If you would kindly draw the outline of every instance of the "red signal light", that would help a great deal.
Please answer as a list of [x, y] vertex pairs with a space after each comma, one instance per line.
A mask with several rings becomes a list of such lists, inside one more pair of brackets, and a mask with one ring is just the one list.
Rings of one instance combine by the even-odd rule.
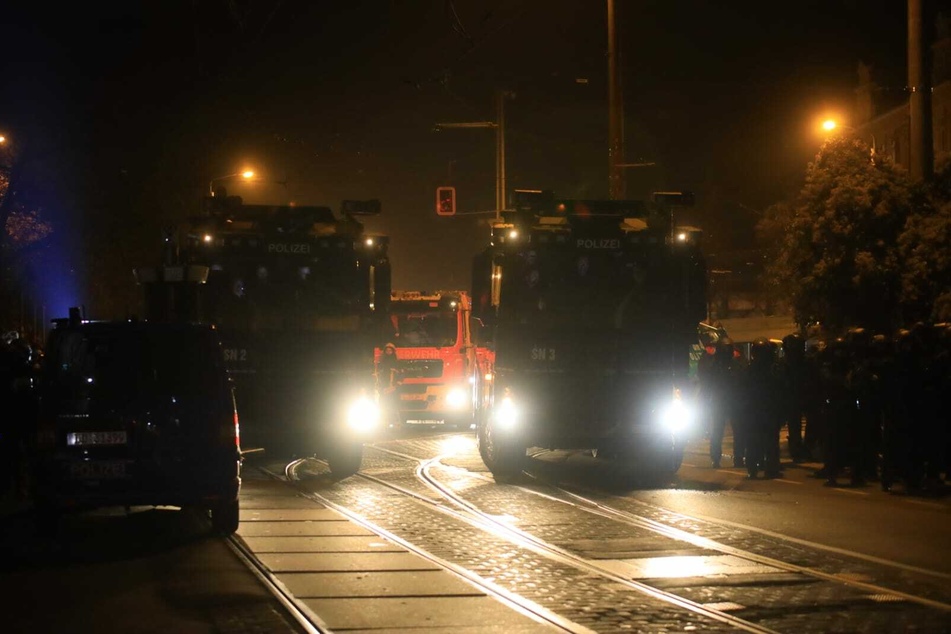
[[436, 211], [437, 215], [446, 216], [455, 215], [456, 211], [455, 187], [438, 187], [436, 190]]

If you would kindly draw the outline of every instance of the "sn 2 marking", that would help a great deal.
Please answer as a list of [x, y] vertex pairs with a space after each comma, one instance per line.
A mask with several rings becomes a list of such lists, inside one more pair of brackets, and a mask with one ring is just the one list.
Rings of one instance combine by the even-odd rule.
[[225, 362], [243, 362], [247, 361], [247, 350], [245, 349], [227, 348], [223, 350], [224, 358]]

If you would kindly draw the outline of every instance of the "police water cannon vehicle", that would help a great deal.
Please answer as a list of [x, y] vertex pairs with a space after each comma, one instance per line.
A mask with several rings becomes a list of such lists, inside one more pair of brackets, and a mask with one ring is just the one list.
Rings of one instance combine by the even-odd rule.
[[[315, 454], [328, 462], [333, 475], [344, 477], [359, 470], [363, 443], [374, 436], [380, 424], [374, 381], [374, 345], [391, 295], [387, 236], [368, 234], [357, 217], [381, 213], [379, 201], [344, 201], [338, 217], [329, 207], [284, 205], [245, 205], [239, 197], [209, 198], [205, 212], [179, 226], [176, 237], [167, 236], [166, 265], [136, 271], [152, 310], [215, 324], [223, 342], [225, 361], [235, 382], [238, 408], [242, 418], [242, 436], [246, 445], [301, 455]], [[178, 268], [184, 276], [205, 275], [201, 283], [182, 292], [170, 292], [167, 275]]]
[[672, 476], [681, 464], [684, 445], [697, 419], [687, 391], [691, 346], [697, 339], [697, 324], [706, 316], [705, 267], [700, 250], [700, 229], [675, 225], [673, 207], [690, 202], [685, 194], [667, 192], [648, 200], [559, 200], [548, 192], [515, 192], [515, 208], [493, 223], [489, 244], [473, 259], [473, 315], [486, 323], [495, 357], [494, 377], [485, 406], [477, 414], [477, 433], [482, 459], [496, 477], [507, 478], [520, 474], [528, 447], [556, 449], [588, 449], [618, 459], [640, 476], [663, 479]]

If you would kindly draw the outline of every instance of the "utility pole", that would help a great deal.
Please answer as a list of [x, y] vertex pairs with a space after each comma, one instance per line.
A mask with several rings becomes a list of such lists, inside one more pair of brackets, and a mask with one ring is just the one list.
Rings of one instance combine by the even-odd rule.
[[623, 177], [624, 150], [623, 139], [623, 96], [620, 86], [618, 57], [617, 36], [615, 21], [615, 0], [607, 0], [608, 74], [609, 139], [608, 157], [610, 198], [614, 200], [623, 199], [625, 195], [625, 185]]
[[505, 99], [507, 95], [506, 91], [498, 90], [496, 94], [497, 125], [496, 130], [496, 220], [500, 219], [500, 212], [506, 208], [505, 147], [505, 119], [504, 110]]
[[930, 57], [930, 46], [926, 39], [930, 34], [930, 15], [928, 11], [928, 0], [907, 0], [908, 22], [908, 77], [910, 128], [910, 175], [916, 182], [933, 177], [934, 163], [932, 113], [932, 95]]
[[501, 219], [501, 212], [506, 208], [505, 143], [505, 100], [516, 96], [512, 92], [501, 90], [496, 90], [496, 121], [461, 122], [449, 123], [436, 123], [433, 131], [440, 131], [446, 129], [494, 128], [496, 132], [496, 169], [495, 216], [497, 221]]

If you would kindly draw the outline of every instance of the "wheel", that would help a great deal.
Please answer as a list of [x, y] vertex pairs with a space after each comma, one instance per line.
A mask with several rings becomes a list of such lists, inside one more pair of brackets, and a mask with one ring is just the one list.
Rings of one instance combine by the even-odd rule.
[[618, 456], [629, 471], [632, 481], [642, 486], [665, 486], [673, 480], [683, 461], [684, 451], [682, 446], [674, 445], [666, 448], [656, 447], [652, 449], [636, 448], [631, 448], [623, 452]]
[[239, 502], [236, 498], [235, 500], [223, 501], [216, 504], [210, 508], [212, 528], [214, 532], [227, 536], [237, 531], [239, 524]]
[[34, 506], [33, 520], [37, 534], [44, 538], [50, 538], [54, 537], [58, 534], [61, 524], [62, 512], [57, 508], [44, 502], [39, 502]]
[[520, 476], [524, 465], [526, 447], [524, 442], [510, 436], [501, 434], [495, 429], [490, 421], [483, 421], [478, 428], [478, 441], [479, 451], [483, 461], [486, 466], [499, 481], [510, 481], [516, 479]]
[[348, 443], [335, 443], [330, 449], [325, 457], [330, 468], [331, 473], [335, 478], [342, 479], [350, 476], [356, 473], [361, 467], [363, 454], [363, 443], [355, 442]]

